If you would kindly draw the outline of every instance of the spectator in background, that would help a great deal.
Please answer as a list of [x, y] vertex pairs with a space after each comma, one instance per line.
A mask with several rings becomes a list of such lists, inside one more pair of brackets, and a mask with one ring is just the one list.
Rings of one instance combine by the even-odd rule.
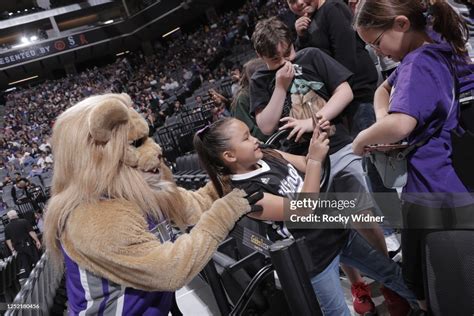
[[268, 135], [263, 134], [259, 128], [256, 122], [254, 117], [250, 113], [250, 98], [249, 93], [250, 79], [255, 71], [259, 68], [266, 66], [262, 59], [257, 58], [249, 61], [243, 66], [243, 70], [242, 75], [240, 79], [239, 85], [239, 89], [231, 105], [231, 112], [232, 116], [244, 122], [248, 127], [252, 136], [263, 142], [268, 139]]
[[319, 48], [332, 57], [353, 73], [349, 81], [354, 94], [354, 99], [345, 110], [343, 114], [347, 120], [348, 126], [352, 136], [356, 136], [360, 131], [375, 123], [375, 116], [373, 106], [373, 99], [378, 79], [378, 75], [374, 64], [365, 48], [365, 44], [354, 30], [352, 24], [353, 17], [348, 5], [341, 0], [288, 0], [289, 9], [299, 17], [294, 24], [298, 37], [296, 42], [297, 48], [312, 47]]
[[44, 187], [44, 182], [42, 177], [43, 171], [43, 169], [39, 166], [36, 164], [35, 163], [32, 167], [32, 169], [28, 175], [29, 180], [30, 179], [34, 177], [38, 177], [39, 180], [42, 186]]
[[[30, 273], [32, 269], [38, 260], [38, 253], [37, 251], [41, 249], [41, 243], [38, 238], [31, 225], [24, 219], [19, 219], [16, 211], [12, 210], [7, 212], [7, 216], [10, 221], [5, 228], [5, 232], [6, 244], [12, 253], [16, 253], [19, 267], [18, 277], [21, 285], [23, 285]], [[34, 243], [30, 240], [34, 240]]]
[[39, 234], [42, 234], [44, 230], [44, 226], [43, 213], [39, 211], [37, 212], [35, 212], [36, 226]]
[[184, 111], [184, 107], [179, 100], [177, 100], [174, 102], [173, 115], [177, 115], [182, 113]]
[[27, 199], [29, 199], [29, 194], [27, 190], [27, 186], [29, 185], [29, 180], [22, 178], [23, 179], [19, 180], [12, 186], [11, 191], [11, 195], [13, 199], [13, 200], [16, 205], [21, 204], [21, 202]]
[[13, 183], [13, 182], [10, 176], [8, 175], [6, 175], [3, 180], [2, 182], [2, 186], [4, 187], [8, 185]]
[[212, 113], [213, 121], [215, 121], [221, 118], [226, 117], [230, 117], [231, 115], [230, 111], [228, 109], [230, 103], [229, 99], [228, 99], [213, 89], [210, 89], [209, 92], [208, 92], [213, 102], [213, 107], [211, 111]]
[[201, 107], [203, 104], [202, 97], [198, 95], [195, 98], [196, 107]]
[[232, 97], [235, 98], [239, 89], [240, 89], [239, 84], [239, 82], [241, 78], [241, 72], [239, 67], [237, 65], [231, 72], [231, 78], [233, 82], [231, 88]]
[[52, 166], [53, 162], [52, 156], [51, 154], [47, 155], [44, 151], [40, 154], [40, 158], [38, 159], [36, 164], [42, 169], [44, 170]]

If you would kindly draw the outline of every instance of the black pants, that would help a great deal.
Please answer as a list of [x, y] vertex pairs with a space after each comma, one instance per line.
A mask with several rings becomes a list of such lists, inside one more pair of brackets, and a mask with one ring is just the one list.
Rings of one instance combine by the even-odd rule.
[[433, 208], [404, 202], [402, 209], [404, 227], [402, 230], [401, 241], [403, 257], [402, 271], [404, 280], [408, 288], [413, 291], [418, 300], [425, 300], [424, 281], [424, 267], [424, 249], [425, 239], [428, 234], [437, 231], [461, 229], [474, 229], [474, 206], [470, 206], [453, 209], [451, 208]]
[[15, 245], [15, 249], [17, 252], [18, 274], [19, 279], [25, 278], [29, 278], [28, 277], [33, 267], [39, 259], [38, 252], [34, 244], [30, 241], [24, 241], [19, 244]]

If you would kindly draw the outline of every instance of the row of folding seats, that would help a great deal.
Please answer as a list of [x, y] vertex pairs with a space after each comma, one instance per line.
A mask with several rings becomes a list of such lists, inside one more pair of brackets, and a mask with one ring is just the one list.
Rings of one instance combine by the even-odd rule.
[[175, 167], [173, 169], [173, 173], [174, 179], [178, 186], [191, 190], [195, 190], [206, 184], [209, 180], [207, 175], [200, 165], [198, 157], [196, 153], [191, 153], [177, 158]]
[[176, 162], [177, 158], [193, 150], [192, 140], [196, 131], [200, 129], [211, 120], [211, 114], [210, 110], [204, 106], [197, 110], [185, 110], [179, 115], [173, 117], [174, 123], [172, 124], [166, 125], [158, 129], [153, 136], [155, 140], [162, 148], [164, 157], [170, 162], [172, 163]]

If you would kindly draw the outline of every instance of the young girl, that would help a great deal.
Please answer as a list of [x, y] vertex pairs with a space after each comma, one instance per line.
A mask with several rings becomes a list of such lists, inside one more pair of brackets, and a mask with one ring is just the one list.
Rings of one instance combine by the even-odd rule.
[[239, 83], [239, 88], [233, 101], [231, 105], [231, 110], [232, 116], [244, 122], [249, 128], [252, 135], [253, 136], [262, 141], [268, 140], [268, 135], [263, 134], [260, 129], [256, 123], [255, 118], [250, 115], [250, 98], [249, 93], [250, 79], [257, 69], [265, 65], [263, 60], [259, 58], [254, 58], [244, 64], [243, 69], [242, 76]]
[[[432, 135], [426, 143], [412, 152], [408, 157], [408, 177], [402, 198], [404, 201], [403, 212], [405, 228], [420, 227], [421, 222], [414, 223], [412, 218], [422, 219], [426, 224], [428, 216], [442, 225], [448, 224], [441, 218], [450, 213], [452, 209], [456, 209], [457, 215], [472, 215], [472, 198], [454, 170], [451, 159], [451, 141], [450, 130], [458, 126], [459, 107], [453, 96], [454, 75], [451, 69], [464, 71], [468, 65], [465, 57], [468, 29], [462, 20], [445, 1], [430, 0], [431, 5], [427, 11], [432, 12], [432, 19], [426, 18], [422, 1], [404, 0], [369, 0], [360, 2], [355, 20], [356, 28], [362, 39], [380, 53], [395, 60], [401, 61], [400, 66], [377, 90], [375, 96], [375, 108], [377, 115], [377, 123], [360, 133], [353, 143], [354, 154], [362, 155], [366, 145], [394, 143], [407, 138], [410, 144], [414, 144]], [[407, 229], [402, 233], [403, 273], [408, 286], [414, 291], [423, 308], [427, 308], [424, 296], [422, 277], [422, 242], [428, 230]], [[442, 126], [441, 130], [435, 134], [437, 126]], [[432, 31], [426, 26], [432, 23]]]
[[[250, 133], [248, 127], [241, 121], [231, 118], [226, 118], [213, 123], [197, 133], [194, 138], [194, 146], [218, 193], [222, 196], [233, 187], [257, 189], [264, 192], [264, 198], [257, 203], [263, 207], [263, 211], [251, 213], [248, 216], [261, 220], [274, 221], [273, 227], [277, 234], [285, 238], [291, 237], [298, 238], [304, 236], [306, 244], [311, 255], [313, 268], [309, 272], [314, 290], [325, 315], [350, 315], [339, 279], [339, 261], [357, 268], [370, 277], [384, 284], [407, 299], [413, 301], [414, 297], [401, 280], [400, 269], [395, 263], [373, 248], [355, 230], [339, 229], [304, 229], [290, 230], [283, 224], [285, 199], [294, 199], [299, 192], [319, 193], [321, 168], [329, 147], [326, 133], [319, 133], [319, 125], [314, 130], [308, 154], [304, 157], [273, 150], [261, 150], [259, 143]], [[305, 173], [304, 180], [299, 173]]]

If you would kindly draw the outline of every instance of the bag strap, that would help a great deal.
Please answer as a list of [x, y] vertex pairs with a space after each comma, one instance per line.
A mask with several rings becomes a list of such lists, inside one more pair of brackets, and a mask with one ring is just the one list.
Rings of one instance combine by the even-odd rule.
[[[429, 140], [432, 137], [439, 132], [448, 120], [453, 110], [456, 99], [456, 93], [457, 79], [455, 70], [453, 66], [447, 61], [449, 67], [452, 71], [453, 77], [452, 100], [450, 108], [447, 116], [445, 121], [440, 123], [436, 128], [433, 133], [430, 134], [421, 140], [409, 146], [405, 149], [397, 154], [397, 159], [404, 159], [410, 153], [414, 150], [426, 144]], [[428, 130], [428, 125], [423, 131], [424, 132]]]

